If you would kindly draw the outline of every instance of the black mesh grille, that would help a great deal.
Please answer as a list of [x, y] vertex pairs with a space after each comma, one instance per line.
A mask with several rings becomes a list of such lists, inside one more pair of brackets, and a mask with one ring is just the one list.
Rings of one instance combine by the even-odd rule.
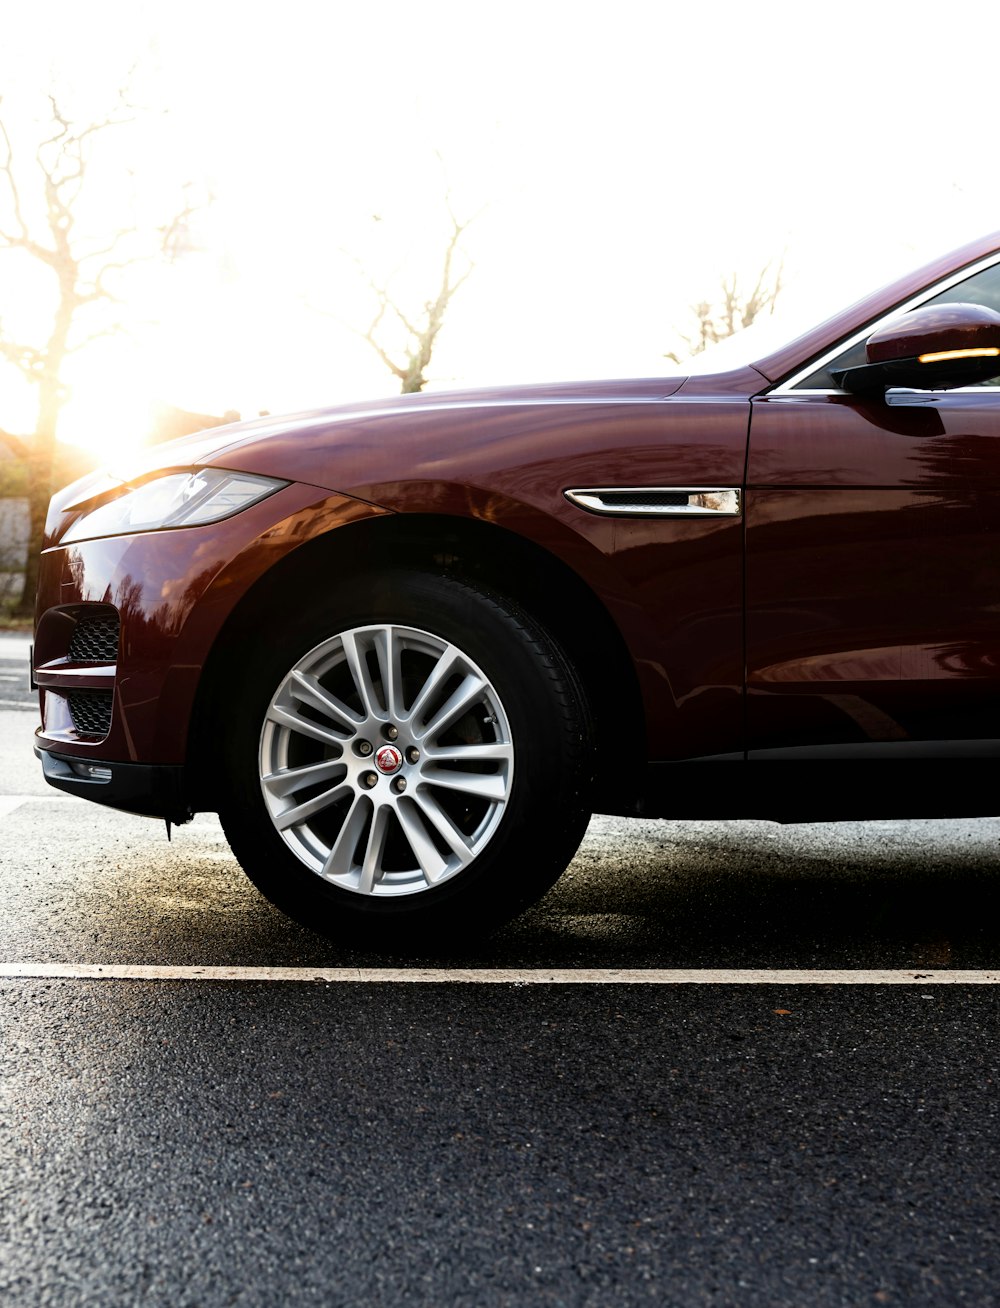
[[77, 662], [116, 663], [118, 653], [120, 622], [117, 614], [81, 618], [75, 627], [68, 651], [68, 659]]
[[690, 491], [675, 491], [635, 490], [637, 491], [606, 491], [601, 494], [602, 501], [609, 507], [617, 506], [682, 507], [689, 505]]
[[74, 691], [67, 696], [72, 720], [75, 731], [81, 735], [101, 737], [107, 736], [111, 724], [113, 691]]

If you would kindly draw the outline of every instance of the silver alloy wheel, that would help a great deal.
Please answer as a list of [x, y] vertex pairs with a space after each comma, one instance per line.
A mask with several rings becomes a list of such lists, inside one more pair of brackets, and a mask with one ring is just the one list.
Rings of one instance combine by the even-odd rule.
[[260, 740], [260, 781], [266, 808], [278, 833], [304, 865], [332, 884], [363, 895], [387, 896], [418, 893], [438, 885], [469, 866], [495, 834], [510, 795], [515, 754], [508, 719], [497, 692], [485, 674], [463, 651], [443, 638], [414, 627], [382, 624], [353, 628], [320, 643], [300, 659], [284, 677], [268, 707]]

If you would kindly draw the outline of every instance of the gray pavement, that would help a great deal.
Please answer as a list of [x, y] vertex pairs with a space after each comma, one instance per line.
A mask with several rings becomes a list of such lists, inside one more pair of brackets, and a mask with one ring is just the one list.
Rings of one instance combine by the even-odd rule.
[[5, 1122], [0, 1198], [0, 1292], [6, 1305], [172, 1304], [692, 1305], [995, 1304], [997, 1283], [996, 1012], [992, 994], [906, 991], [889, 1003], [876, 991], [795, 995], [770, 989], [565, 989], [160, 985], [65, 983], [3, 987]]
[[544, 901], [488, 941], [458, 941], [446, 955], [413, 949], [403, 957], [337, 946], [288, 921], [261, 898], [234, 861], [214, 815], [201, 815], [167, 839], [162, 823], [118, 813], [61, 794], [46, 786], [31, 752], [33, 713], [0, 710], [0, 793], [30, 797], [2, 820], [0, 848], [8, 910], [0, 920], [0, 957], [12, 960], [220, 965], [444, 964], [501, 967], [620, 967], [990, 968], [1000, 964], [1000, 914], [996, 912], [1000, 850], [1000, 819], [782, 826], [765, 822], [689, 823], [595, 818], [577, 858]]
[[35, 711], [35, 694], [28, 689], [28, 673], [29, 652], [31, 643], [27, 636], [0, 631], [0, 710], [15, 708], [25, 711]]
[[[0, 1300], [6, 1305], [427, 1304], [994, 1305], [998, 1297], [998, 999], [995, 987], [434, 986], [21, 980], [0, 982]], [[235, 867], [214, 817], [202, 815], [167, 842], [161, 825], [92, 807], [46, 788], [30, 751], [34, 708], [0, 708], [0, 961], [321, 966], [368, 964], [556, 967], [995, 968], [1000, 965], [996, 819], [784, 828], [764, 823], [627, 823], [597, 818], [572, 868], [540, 905], [489, 941], [403, 959], [337, 948], [271, 910]], [[12, 665], [0, 640], [0, 675]]]

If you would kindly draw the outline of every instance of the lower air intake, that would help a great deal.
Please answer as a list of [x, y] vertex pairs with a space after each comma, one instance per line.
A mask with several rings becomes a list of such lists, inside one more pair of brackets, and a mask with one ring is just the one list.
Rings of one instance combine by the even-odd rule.
[[74, 730], [82, 736], [103, 738], [109, 734], [111, 724], [113, 691], [74, 691], [68, 695], [69, 708]]
[[117, 613], [109, 616], [83, 617], [78, 621], [73, 633], [68, 652], [69, 659], [75, 662], [116, 663], [119, 643], [120, 620]]

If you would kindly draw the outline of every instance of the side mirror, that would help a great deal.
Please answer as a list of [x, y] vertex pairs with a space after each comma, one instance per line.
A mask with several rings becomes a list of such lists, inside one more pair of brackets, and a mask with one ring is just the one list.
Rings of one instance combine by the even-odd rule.
[[831, 375], [842, 388], [852, 393], [866, 395], [885, 392], [890, 386], [920, 389], [947, 389], [976, 383], [1000, 375], [1000, 314], [983, 306], [964, 303], [951, 303], [917, 309], [879, 328], [866, 340], [866, 365], [832, 371]]

